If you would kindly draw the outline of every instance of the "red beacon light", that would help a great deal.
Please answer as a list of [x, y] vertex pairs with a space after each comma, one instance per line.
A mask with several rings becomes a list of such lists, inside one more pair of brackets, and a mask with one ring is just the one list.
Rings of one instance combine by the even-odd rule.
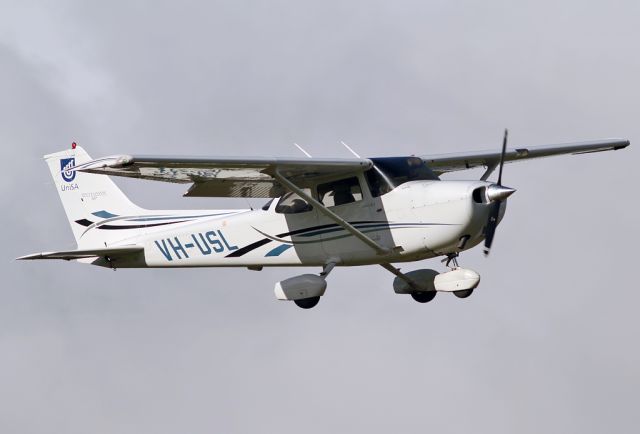
[[76, 142], [72, 142], [71, 147], [71, 148], [75, 150], [77, 146]]

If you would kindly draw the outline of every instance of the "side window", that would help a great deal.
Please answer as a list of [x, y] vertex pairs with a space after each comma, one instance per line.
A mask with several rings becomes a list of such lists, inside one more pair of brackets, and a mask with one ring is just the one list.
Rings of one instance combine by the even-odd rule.
[[[289, 214], [301, 213], [313, 210], [312, 209], [312, 206], [305, 200], [300, 197], [296, 194], [290, 192], [281, 197], [275, 209], [276, 213]], [[304, 189], [305, 193], [311, 194], [309, 189]]]
[[348, 178], [318, 185], [317, 189], [320, 202], [327, 207], [337, 206], [363, 200], [362, 191], [357, 177]]

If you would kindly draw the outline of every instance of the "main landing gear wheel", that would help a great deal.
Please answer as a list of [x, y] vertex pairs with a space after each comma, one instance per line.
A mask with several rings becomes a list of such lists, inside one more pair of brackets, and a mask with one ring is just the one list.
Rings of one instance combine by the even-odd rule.
[[459, 298], [466, 298], [470, 296], [473, 292], [474, 290], [472, 289], [468, 289], [470, 290], [463, 290], [453, 291], [454, 295]]
[[420, 303], [426, 303], [432, 300], [433, 300], [437, 293], [436, 291], [426, 291], [424, 292], [415, 292], [411, 293], [412, 298], [416, 301]]
[[320, 300], [320, 296], [315, 296], [317, 297], [313, 297], [307, 298], [294, 300], [294, 303], [298, 306], [303, 309], [308, 309], [312, 308], [316, 306]]

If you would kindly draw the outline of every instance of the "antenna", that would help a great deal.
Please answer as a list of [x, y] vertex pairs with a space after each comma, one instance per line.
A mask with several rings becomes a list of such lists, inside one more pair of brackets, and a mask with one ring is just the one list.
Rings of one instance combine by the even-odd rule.
[[358, 158], [361, 158], [361, 156], [359, 155], [350, 147], [343, 141], [340, 141], [341, 144], [355, 156]]
[[294, 142], [293, 144], [302, 152], [309, 158], [312, 158], [311, 154], [310, 154], [301, 147], [301, 146]]
[[249, 207], [252, 212], [254, 209], [253, 205], [252, 204], [249, 200], [247, 196], [242, 196], [242, 197]]

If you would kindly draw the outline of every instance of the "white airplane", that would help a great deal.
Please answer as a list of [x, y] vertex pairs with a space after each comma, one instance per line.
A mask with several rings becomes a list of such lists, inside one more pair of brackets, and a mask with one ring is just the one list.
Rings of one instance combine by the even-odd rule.
[[[516, 191], [501, 184], [503, 163], [564, 154], [579, 154], [622, 149], [629, 145], [629, 140], [613, 139], [567, 144], [507, 149], [506, 130], [502, 150], [431, 156], [420, 156], [334, 159], [316, 158], [299, 159], [283, 158], [147, 156], [121, 155], [92, 159], [80, 146], [45, 156], [77, 243], [77, 250], [46, 252], [24, 256], [17, 259], [65, 259], [113, 268], [194, 267], [246, 267], [251, 270], [260, 270], [266, 266], [322, 266], [320, 274], [303, 274], [275, 283], [275, 296], [281, 300], [291, 300], [304, 309], [314, 307], [325, 292], [327, 276], [335, 266], [381, 265], [396, 276], [392, 286], [397, 294], [409, 294], [420, 303], [431, 301], [438, 292], [452, 292], [460, 298], [468, 297], [479, 284], [480, 277], [475, 271], [458, 267], [457, 256], [484, 241], [485, 254], [489, 253], [497, 225], [504, 216], [507, 198]], [[191, 184], [185, 197], [238, 197], [273, 198], [260, 209], [224, 210], [145, 210], [133, 204], [108, 176], [120, 176], [168, 182]], [[404, 273], [392, 264], [433, 258], [443, 256], [448, 272], [423, 269]], [[438, 179], [442, 173], [486, 166], [485, 174], [477, 181], [445, 181]], [[497, 167], [499, 172], [496, 183], [487, 180]]]

